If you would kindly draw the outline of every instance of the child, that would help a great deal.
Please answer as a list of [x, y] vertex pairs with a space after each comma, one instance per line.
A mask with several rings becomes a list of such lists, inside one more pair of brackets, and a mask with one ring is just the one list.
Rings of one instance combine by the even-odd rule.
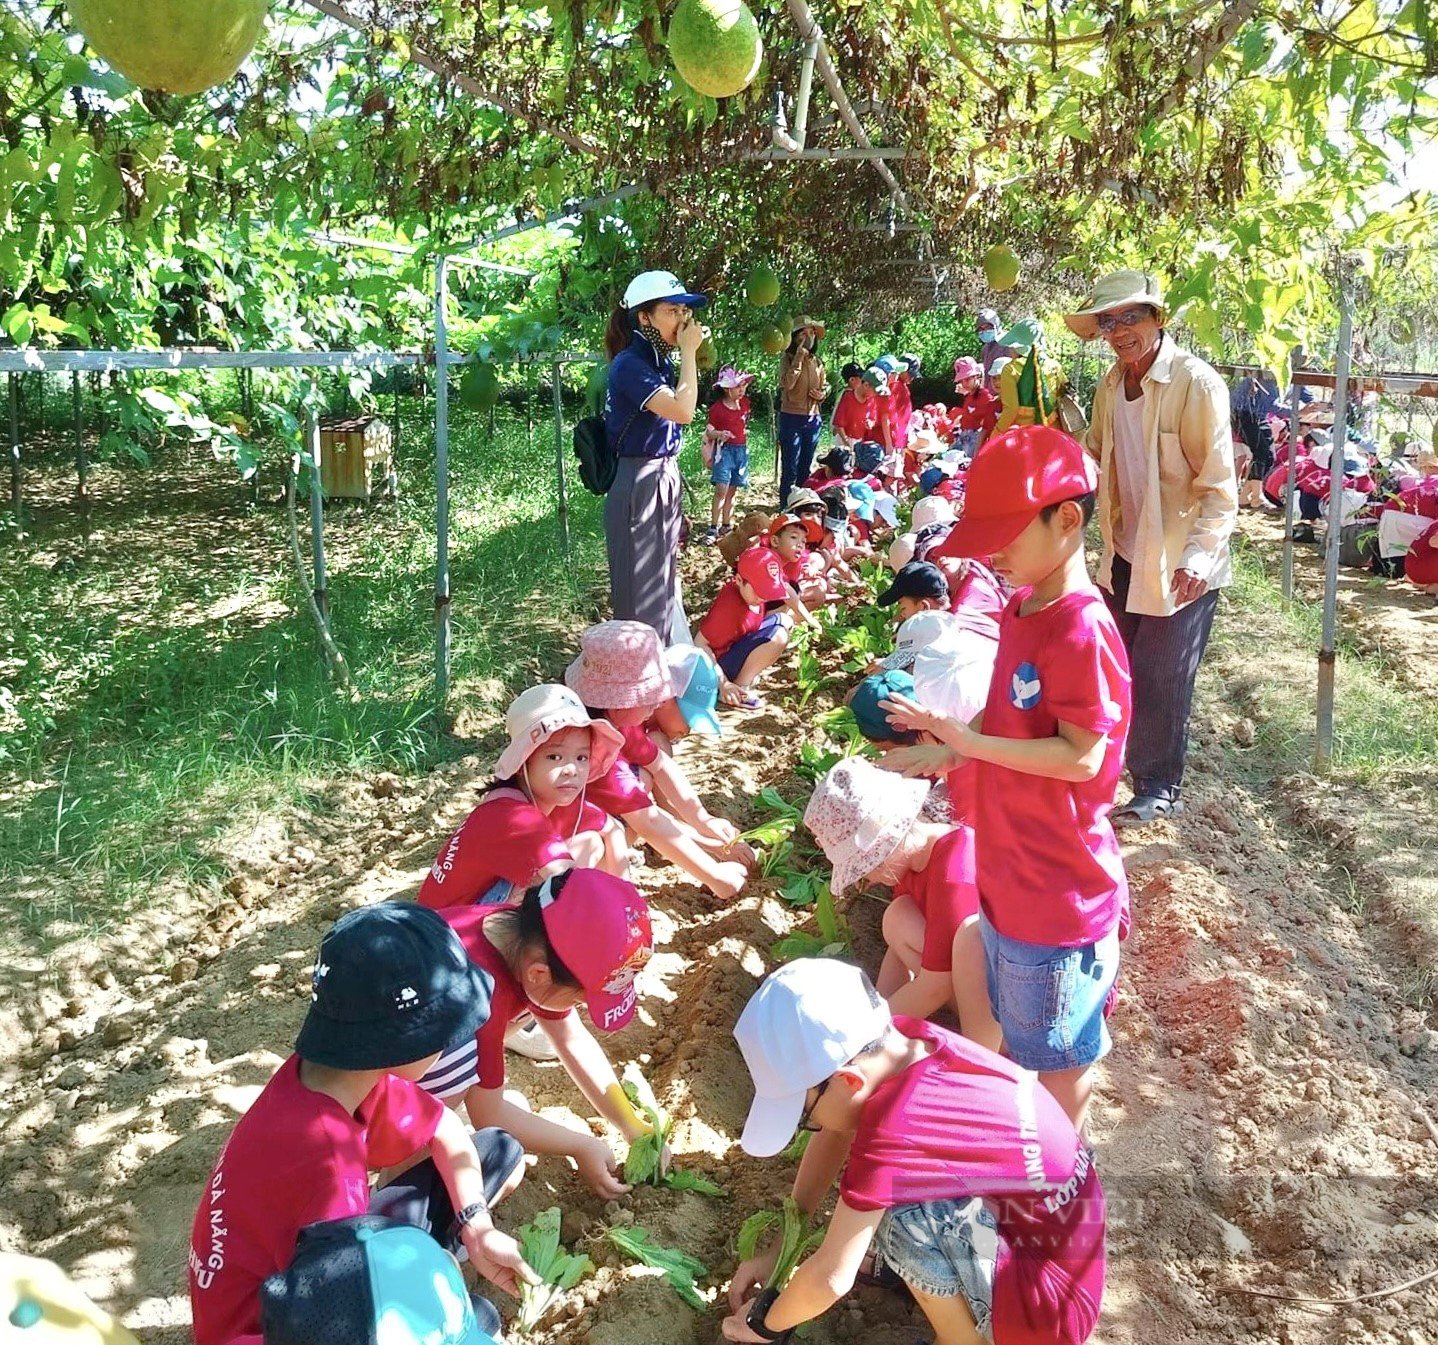
[[986, 445], [971, 470], [966, 510], [945, 546], [962, 555], [992, 555], [995, 569], [1018, 590], [1002, 616], [994, 675], [983, 715], [965, 725], [898, 698], [889, 708], [896, 726], [926, 731], [961, 758], [979, 762], [976, 793], [977, 874], [990, 996], [1010, 1056], [1022, 1067], [1035, 1070], [1080, 1130], [1086, 1115], [1095, 1063], [1110, 1049], [1104, 1009], [1116, 976], [1121, 923], [1126, 929], [1128, 893], [1121, 855], [1109, 818], [1122, 765], [1130, 707], [1130, 671], [1119, 631], [1086, 569], [1083, 540], [1097, 482], [1094, 465], [1078, 441], [1052, 427], [1030, 426], [1000, 434]]
[[622, 735], [623, 748], [607, 774], [590, 786], [593, 802], [693, 878], [727, 901], [738, 895], [747, 880], [754, 852], [741, 842], [735, 825], [710, 813], [667, 748], [667, 739], [656, 741], [653, 718], [657, 710], [673, 700], [672, 676], [656, 631], [643, 622], [611, 621], [588, 628], [581, 637], [581, 654], [566, 669], [565, 680], [571, 691]]
[[720, 696], [726, 705], [756, 708], [762, 703], [752, 689], [753, 684], [782, 654], [788, 643], [788, 620], [782, 612], [765, 613], [764, 604], [786, 600], [788, 592], [778, 556], [768, 547], [758, 546], [742, 553], [737, 560], [735, 577], [723, 586], [696, 631], [695, 644], [713, 655], [724, 677]]
[[891, 1015], [860, 970], [830, 959], [796, 959], [769, 976], [748, 1003], [733, 1030], [756, 1090], [740, 1144], [760, 1158], [781, 1152], [798, 1128], [813, 1132], [794, 1183], [792, 1196], [806, 1216], [817, 1213], [837, 1177], [838, 1202], [821, 1244], [780, 1292], [759, 1290], [774, 1270], [777, 1244], [740, 1265], [732, 1278], [723, 1335], [730, 1341], [771, 1342], [822, 1313], [851, 1290], [869, 1249], [908, 1286], [942, 1345], [1082, 1345], [1097, 1324], [1104, 1283], [1105, 1200], [1091, 1153], [1057, 1104], [1019, 1066], [934, 1024]]
[[723, 395], [710, 407], [704, 439], [704, 462], [710, 469], [714, 493], [711, 509], [711, 523], [705, 534], [704, 542], [711, 545], [732, 529], [732, 516], [737, 490], [748, 486], [747, 424], [751, 407], [745, 391], [755, 375], [740, 373], [731, 366], [725, 366], [715, 380]]
[[887, 947], [877, 983], [893, 1012], [923, 1019], [948, 1004], [956, 1008], [964, 1035], [997, 1049], [1000, 1037], [987, 1003], [982, 946], [977, 926], [978, 896], [974, 883], [973, 833], [970, 828], [920, 820], [929, 789], [928, 781], [899, 779], [860, 756], [842, 759], [818, 782], [805, 811], [805, 822], [833, 866], [831, 890], [837, 896], [857, 880], [890, 887], [893, 897], [883, 916], [883, 933]]
[[[260, 1284], [290, 1264], [300, 1230], [308, 1224], [373, 1212], [389, 1214], [463, 1246], [477, 1270], [509, 1293], [537, 1280], [513, 1239], [495, 1229], [487, 1210], [523, 1175], [523, 1153], [516, 1141], [497, 1128], [470, 1135], [461, 1119], [417, 1086], [449, 1040], [477, 1031], [490, 1017], [490, 979], [471, 964], [459, 941], [437, 913], [411, 904], [388, 902], [356, 910], [340, 919], [324, 937], [315, 966], [311, 1002], [291, 1057], [283, 1064], [232, 1131], [208, 1182], [195, 1217], [189, 1253], [189, 1287], [196, 1345], [215, 1345], [260, 1335]], [[369, 1172], [404, 1163], [427, 1151], [428, 1157], [370, 1195]]]
[[971, 459], [992, 432], [1000, 414], [1001, 404], [997, 394], [984, 385], [983, 368], [973, 357], [964, 356], [956, 360], [954, 367], [955, 390], [961, 399], [953, 414], [955, 429], [953, 444]]
[[586, 796], [591, 784], [607, 776], [625, 743], [618, 729], [602, 720], [593, 720], [577, 697], [565, 687], [547, 684], [528, 689], [511, 704], [504, 720], [511, 740], [496, 765], [496, 777], [472, 812], [442, 847], [419, 891], [418, 902], [433, 909], [478, 902], [502, 902], [539, 879], [572, 866], [601, 867], [622, 877], [628, 870], [628, 853], [622, 826]]
[[649, 907], [630, 883], [599, 871], [574, 869], [529, 889], [518, 903], [500, 907], [462, 907], [442, 912], [472, 963], [493, 984], [491, 1013], [477, 1032], [451, 1034], [444, 1051], [421, 1081], [426, 1091], [456, 1107], [462, 1099], [474, 1126], [502, 1126], [527, 1153], [564, 1155], [573, 1160], [582, 1179], [602, 1200], [614, 1199], [627, 1189], [620, 1180], [618, 1163], [608, 1143], [590, 1133], [543, 1118], [506, 1097], [505, 1040], [507, 1025], [532, 1012], [585, 1101], [631, 1141], [649, 1130], [648, 1124], [633, 1111], [600, 1045], [579, 1018], [575, 1007], [585, 1002], [592, 1022], [606, 1033], [619, 1030], [632, 1019], [636, 1005], [635, 977], [652, 953]]
[[901, 624], [923, 611], [948, 612], [950, 597], [947, 581], [938, 567], [928, 562], [912, 561], [900, 568], [892, 582], [876, 598], [879, 607], [894, 607]]
[[[879, 401], [866, 378], [862, 366], [851, 362], [843, 367], [841, 374], [846, 386], [837, 399], [831, 421], [835, 442], [843, 448], [864, 440], [883, 442], [878, 432], [879, 418]], [[792, 495], [787, 503], [792, 509]]]
[[791, 592], [784, 602], [796, 619], [815, 629], [821, 628], [809, 610], [811, 606], [821, 606], [831, 599], [824, 577], [828, 564], [823, 552], [815, 549], [823, 536], [822, 524], [786, 512], [776, 517], [769, 531], [769, 545], [780, 559], [782, 572]]
[[743, 552], [753, 546], [760, 544], [766, 536], [775, 516], [765, 511], [750, 511], [744, 515], [732, 531], [720, 538], [716, 548], [723, 559], [732, 567]]
[[804, 484], [805, 489], [821, 493], [837, 482], [848, 481], [854, 470], [854, 455], [852, 450], [846, 447], [834, 447], [819, 460], [816, 471]]

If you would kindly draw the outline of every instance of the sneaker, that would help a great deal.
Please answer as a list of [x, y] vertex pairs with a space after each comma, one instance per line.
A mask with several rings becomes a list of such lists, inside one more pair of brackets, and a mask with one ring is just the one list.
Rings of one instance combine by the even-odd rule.
[[730, 535], [734, 530], [734, 525], [730, 524], [725, 524], [720, 530], [719, 534], [721, 537]]
[[506, 1032], [504, 1042], [506, 1049], [535, 1061], [550, 1061], [558, 1059], [558, 1054], [551, 1040], [530, 1014], [512, 1024]]
[[1309, 543], [1316, 543], [1316, 536], [1313, 527], [1308, 524], [1300, 524], [1294, 528], [1293, 537], [1294, 542]]
[[720, 535], [720, 531], [717, 527], [711, 526], [705, 529], [702, 540], [704, 545], [714, 545], [718, 540]]

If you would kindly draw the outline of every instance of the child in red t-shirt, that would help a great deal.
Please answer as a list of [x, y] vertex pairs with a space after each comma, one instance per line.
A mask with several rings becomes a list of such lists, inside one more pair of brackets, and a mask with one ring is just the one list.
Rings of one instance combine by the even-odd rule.
[[[446, 1244], [464, 1248], [477, 1270], [509, 1293], [537, 1280], [513, 1239], [494, 1228], [488, 1206], [516, 1186], [523, 1173], [523, 1150], [505, 1131], [489, 1128], [471, 1136], [463, 1122], [417, 1085], [450, 1040], [478, 1029], [489, 1020], [491, 979], [472, 965], [456, 936], [436, 912], [397, 901], [364, 908], [343, 917], [325, 934], [314, 969], [312, 1001], [291, 1055], [235, 1126], [204, 1189], [192, 1230], [188, 1264], [195, 1345], [261, 1345], [260, 1285], [290, 1264], [299, 1231], [308, 1224], [375, 1212], [418, 1225]], [[371, 1196], [370, 1173], [411, 1163], [423, 1157]]]
[[791, 513], [782, 513], [773, 520], [768, 533], [768, 543], [780, 560], [784, 579], [790, 590], [783, 603], [796, 620], [814, 629], [822, 629], [810, 609], [830, 602], [830, 592], [824, 581], [827, 565], [824, 555], [817, 547], [823, 536], [822, 523]]
[[785, 1340], [793, 1329], [817, 1317], [850, 1291], [870, 1254], [907, 1286], [940, 1342], [993, 1342], [997, 1345], [1083, 1345], [1099, 1317], [1105, 1277], [1105, 1201], [1092, 1154], [1055, 1100], [1016, 1064], [934, 1024], [891, 1014], [861, 971], [834, 959], [795, 959], [766, 978], [746, 1006], [733, 1030], [756, 1090], [740, 1143], [747, 1153], [764, 1158], [782, 1151], [798, 1129], [812, 1132], [792, 1188], [794, 1203], [809, 1217], [817, 1213], [837, 1178], [839, 1198], [820, 1245], [781, 1290], [761, 1288], [774, 1273], [778, 1241], [738, 1266], [731, 1281], [724, 1338], [739, 1342]]
[[1035, 1070], [1080, 1129], [1086, 1115], [1094, 1066], [1110, 1047], [1105, 1014], [1118, 966], [1118, 944], [1127, 925], [1128, 894], [1121, 854], [1109, 819], [1122, 766], [1130, 708], [1130, 674], [1124, 647], [1109, 608], [1089, 577], [1084, 556], [1084, 529], [1092, 512], [1096, 475], [1092, 461], [1078, 442], [1056, 428], [1016, 427], [988, 441], [971, 469], [965, 513], [943, 546], [956, 555], [992, 555], [995, 571], [1018, 590], [1002, 616], [993, 680], [984, 712], [969, 725], [937, 715], [902, 697], [888, 704], [892, 724], [929, 733], [958, 757], [978, 761], [975, 817], [976, 865], [990, 996], [1009, 1054], [1023, 1067]]
[[500, 1126], [529, 1153], [571, 1157], [585, 1183], [602, 1199], [613, 1199], [627, 1191], [610, 1145], [587, 1130], [549, 1120], [506, 1097], [505, 1039], [508, 1027], [532, 1014], [588, 1106], [594, 1109], [631, 1141], [651, 1129], [629, 1104], [602, 1047], [576, 1012], [585, 1003], [592, 1023], [605, 1033], [617, 1031], [632, 1019], [637, 1004], [634, 979], [653, 953], [649, 908], [631, 883], [596, 870], [575, 869], [530, 888], [518, 902], [501, 907], [456, 907], [443, 913], [473, 963], [493, 984], [490, 1017], [476, 1032], [454, 1035], [420, 1082], [427, 1092], [455, 1107], [462, 1102], [475, 1127]]
[[969, 827], [925, 821], [920, 817], [929, 791], [928, 781], [897, 779], [860, 756], [841, 760], [818, 782], [805, 811], [805, 823], [832, 864], [831, 889], [836, 896], [858, 881], [890, 887], [893, 897], [883, 916], [883, 933], [887, 947], [877, 984], [893, 1012], [924, 1019], [945, 1006], [954, 1007], [964, 1035], [997, 1050], [1000, 1036], [987, 1002], [983, 953], [978, 927], [978, 895], [974, 879], [973, 833]]
[[462, 825], [445, 842], [418, 892], [419, 903], [434, 909], [476, 902], [502, 903], [537, 880], [572, 866], [599, 867], [623, 877], [628, 871], [628, 853], [623, 827], [590, 797], [594, 785], [608, 776], [623, 747], [623, 736], [611, 724], [592, 719], [578, 698], [564, 686], [545, 684], [525, 690], [507, 709], [505, 723], [511, 738], [497, 765], [495, 781]]
[[621, 734], [624, 743], [609, 772], [590, 788], [593, 802], [624, 823], [634, 834], [724, 900], [734, 898], [744, 887], [754, 855], [731, 822], [710, 813], [669, 750], [668, 736], [655, 732], [654, 717], [674, 696], [670, 666], [655, 630], [643, 622], [611, 621], [588, 628], [581, 637], [581, 653], [566, 670], [565, 681], [586, 706]]
[[735, 577], [721, 588], [695, 633], [695, 644], [712, 655], [722, 672], [721, 697], [726, 705], [757, 708], [761, 700], [751, 689], [756, 680], [781, 656], [788, 643], [789, 621], [782, 611], [765, 612], [765, 603], [784, 601], [789, 593], [778, 557], [768, 546], [756, 546], [740, 554], [735, 567]]
[[721, 534], [731, 531], [736, 492], [748, 486], [747, 424], [751, 409], [745, 390], [754, 377], [726, 366], [714, 380], [722, 395], [710, 408], [704, 437], [703, 454], [706, 467], [710, 468], [714, 494], [711, 506], [711, 524], [704, 537], [706, 544], [713, 544]]

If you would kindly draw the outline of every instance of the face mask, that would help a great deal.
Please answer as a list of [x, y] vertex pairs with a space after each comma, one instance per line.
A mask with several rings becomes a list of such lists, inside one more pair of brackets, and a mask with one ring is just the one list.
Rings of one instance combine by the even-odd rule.
[[978, 338], [982, 344], [989, 344], [997, 341], [997, 332], [990, 330], [983, 330], [978, 332]]
[[657, 329], [651, 325], [641, 325], [638, 329], [640, 334], [655, 350], [661, 360], [671, 360], [677, 348], [663, 340]]

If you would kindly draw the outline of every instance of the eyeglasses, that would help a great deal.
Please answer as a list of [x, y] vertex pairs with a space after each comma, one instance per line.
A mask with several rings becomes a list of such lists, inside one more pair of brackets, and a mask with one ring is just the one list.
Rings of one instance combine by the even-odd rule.
[[823, 1128], [811, 1123], [812, 1114], [828, 1088], [831, 1079], [826, 1079], [818, 1085], [813, 1102], [802, 1112], [798, 1125], [798, 1130], [815, 1133]]
[[1109, 334], [1121, 327], [1135, 327], [1151, 315], [1147, 307], [1135, 307], [1116, 313], [1107, 313], [1098, 317], [1096, 324], [1100, 333]]

